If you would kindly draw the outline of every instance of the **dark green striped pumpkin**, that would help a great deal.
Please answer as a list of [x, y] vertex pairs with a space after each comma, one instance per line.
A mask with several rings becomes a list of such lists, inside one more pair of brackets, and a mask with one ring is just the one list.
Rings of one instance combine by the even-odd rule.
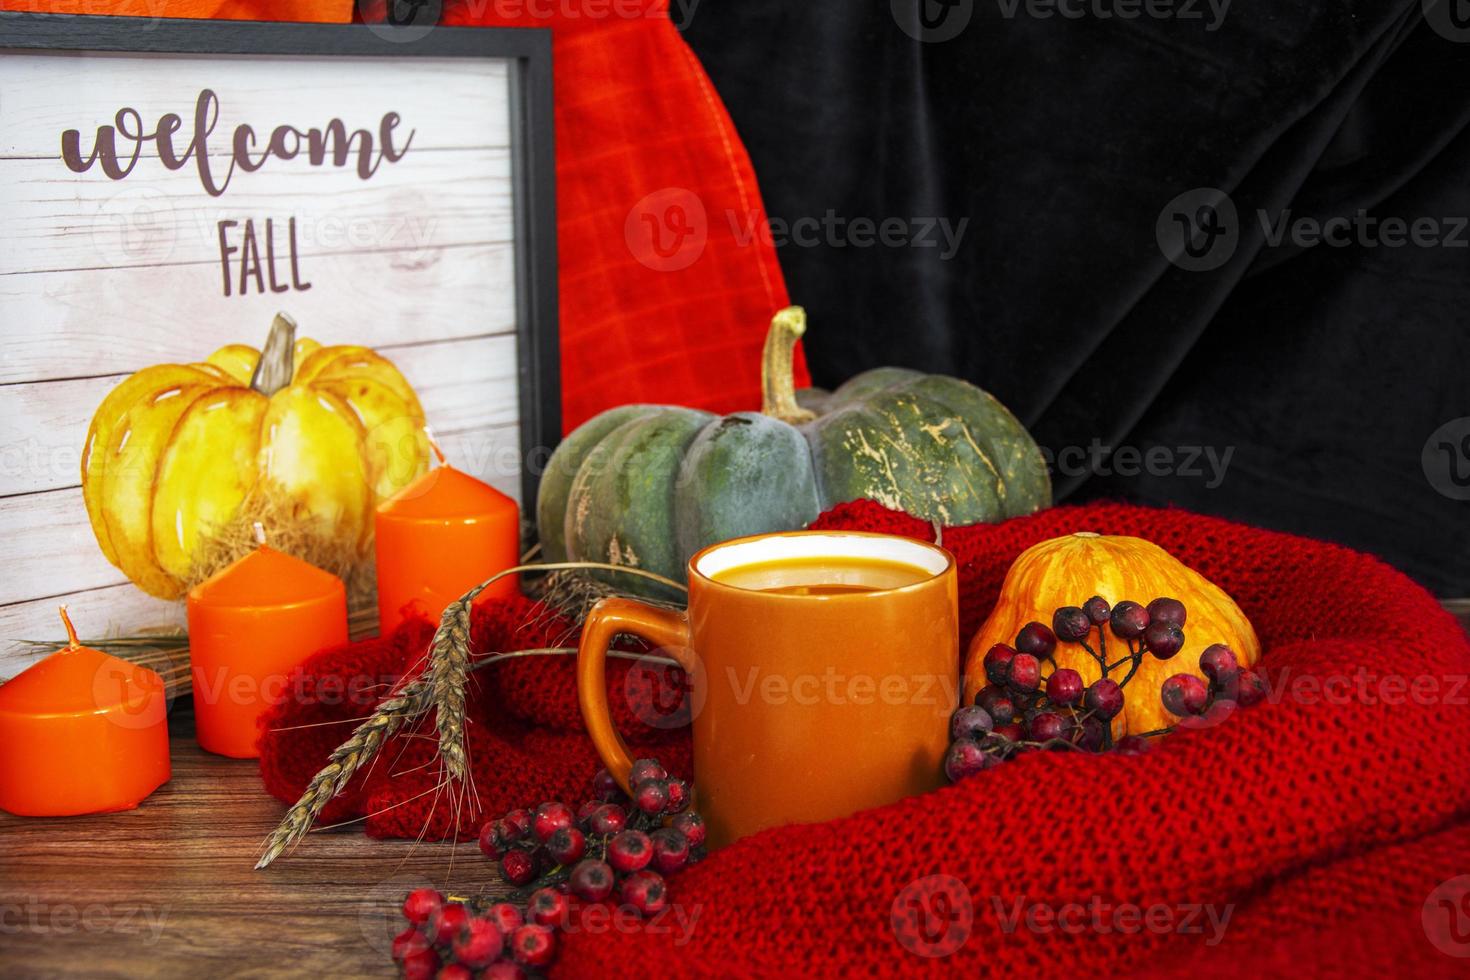
[[[639, 567], [683, 582], [686, 559], [708, 544], [744, 535], [801, 528], [833, 504], [864, 497], [949, 526], [1029, 514], [1051, 503], [1048, 470], [1036, 443], [1011, 413], [992, 396], [963, 380], [892, 367], [864, 371], [829, 394], [816, 389], [792, 390], [792, 350], [805, 328], [804, 310], [791, 306], [774, 317], [763, 356], [763, 411], [720, 416], [684, 407], [637, 404], [610, 409], [580, 426], [561, 443], [548, 463], [538, 494], [537, 514], [545, 561], [598, 561]], [[642, 580], [624, 576], [632, 589]]]

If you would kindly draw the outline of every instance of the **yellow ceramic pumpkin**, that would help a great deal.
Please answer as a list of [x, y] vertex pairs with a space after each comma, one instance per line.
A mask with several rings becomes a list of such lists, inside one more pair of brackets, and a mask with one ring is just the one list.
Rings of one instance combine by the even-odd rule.
[[362, 346], [323, 346], [308, 338], [294, 340], [295, 323], [281, 313], [274, 322], [263, 354], [245, 344], [220, 347], [204, 363], [155, 365], [138, 371], [111, 391], [93, 417], [82, 458], [82, 484], [87, 511], [97, 540], [106, 557], [147, 593], [174, 599], [186, 592], [202, 544], [212, 530], [233, 521], [249, 497], [267, 495], [278, 508], [284, 501], [290, 521], [306, 523], [364, 553], [371, 541], [375, 504], [426, 471], [429, 452], [422, 409], [413, 390], [391, 362]]
[[[1199, 656], [1210, 644], [1223, 643], [1233, 650], [1242, 666], [1252, 666], [1260, 659], [1261, 645], [1251, 624], [1230, 595], [1153, 543], [1141, 538], [1081, 532], [1038, 543], [1020, 554], [1008, 571], [996, 606], [969, 645], [964, 675], [967, 703], [986, 683], [983, 664], [985, 653], [996, 643], [1014, 644], [1018, 631], [1032, 620], [1051, 626], [1053, 611], [1062, 606], [1079, 606], [1095, 594], [1115, 604], [1126, 599], [1145, 604], [1165, 595], [1180, 600], [1186, 606], [1185, 646], [1166, 662], [1145, 653], [1141, 666], [1125, 688], [1125, 710], [1114, 722], [1114, 735], [1152, 731], [1174, 724], [1178, 719], [1163, 708], [1158, 692], [1168, 676], [1188, 672], [1200, 677]], [[1080, 645], [1060, 642], [1054, 655], [1056, 666], [1076, 669], [1088, 685], [1100, 677], [1096, 661]], [[1108, 662], [1113, 663], [1127, 655], [1127, 645], [1108, 631]], [[1097, 650], [1095, 630], [1087, 642]]]

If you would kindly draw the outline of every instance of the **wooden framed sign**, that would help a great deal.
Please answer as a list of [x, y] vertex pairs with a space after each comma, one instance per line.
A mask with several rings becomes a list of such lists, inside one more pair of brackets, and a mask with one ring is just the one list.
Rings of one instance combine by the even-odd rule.
[[[183, 622], [180, 603], [147, 595], [115, 566], [92, 526], [83, 487], [98, 406], [139, 371], [165, 364], [246, 377], [279, 311], [295, 322], [294, 368], [320, 347], [357, 348], [389, 364], [361, 382], [391, 389], [404, 405], [416, 404], [451, 463], [530, 506], [541, 464], [560, 436], [550, 36], [543, 30], [434, 28], [408, 42], [370, 27], [28, 16], [0, 21], [0, 420], [0, 531], [6, 569], [0, 577], [0, 640], [55, 636], [57, 604], [71, 598], [87, 633], [123, 633]], [[338, 393], [365, 429], [388, 427], [341, 386], [357, 382], [339, 360], [321, 375], [338, 378]], [[237, 448], [224, 439], [209, 462], [176, 479], [213, 480]], [[160, 457], [132, 448], [144, 490], [164, 480]], [[153, 396], [159, 410], [199, 378], [186, 374]], [[18, 653], [0, 661], [0, 677], [14, 672]]]

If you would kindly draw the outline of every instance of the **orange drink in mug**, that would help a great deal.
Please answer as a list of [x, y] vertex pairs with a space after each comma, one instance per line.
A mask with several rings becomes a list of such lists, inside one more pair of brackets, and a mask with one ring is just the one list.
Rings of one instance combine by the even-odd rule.
[[695, 788], [712, 848], [770, 826], [832, 819], [941, 786], [950, 715], [958, 704], [957, 584], [953, 557], [937, 546], [901, 537], [853, 532], [804, 531], [740, 538], [703, 549], [688, 562], [688, 611], [679, 612], [617, 597], [596, 604], [584, 625], [578, 657], [579, 700], [588, 731], [610, 772], [625, 787], [633, 759], [609, 718], [605, 676], [606, 649], [617, 634], [635, 634], [662, 648], [690, 676]]

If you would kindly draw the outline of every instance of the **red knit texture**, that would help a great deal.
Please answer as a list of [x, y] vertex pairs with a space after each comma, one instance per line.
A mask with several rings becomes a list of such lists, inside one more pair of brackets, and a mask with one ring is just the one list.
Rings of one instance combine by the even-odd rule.
[[[1057, 508], [1002, 524], [943, 530], [943, 543], [959, 560], [963, 641], [992, 606], [1010, 561], [1032, 543], [1078, 530], [1140, 535], [1156, 542], [1233, 594], [1262, 635], [1268, 701], [1205, 731], [1174, 733], [1141, 757], [1032, 754], [955, 786], [825, 824], [776, 828], [734, 844], [673, 879], [672, 896], [692, 931], [666, 917], [657, 928], [567, 935], [556, 971], [564, 976], [642, 976], [655, 961], [661, 974], [887, 975], [901, 971], [1265, 975], [1330, 970], [1351, 975], [1463, 975], [1470, 947], [1453, 928], [1470, 929], [1470, 901], [1453, 897], [1441, 913], [1430, 892], [1470, 869], [1470, 688], [1470, 643], [1456, 621], [1424, 590], [1378, 560], [1340, 547], [1190, 514], [1117, 505]], [[579, 730], [570, 662], [540, 658], [478, 670], [468, 726], [478, 800], [490, 813], [580, 791], [599, 764]], [[335, 817], [369, 812], [369, 834], [438, 835], [453, 827], [448, 801], [433, 794], [432, 739], [395, 739], [370, 777], [334, 806]], [[270, 731], [263, 739], [262, 772], [272, 794], [293, 801], [347, 726]], [[306, 678], [400, 670], [421, 658], [429, 634], [422, 623], [393, 638], [320, 654], [303, 669]], [[688, 774], [684, 733], [641, 726], [647, 692], [613, 664], [610, 685], [619, 723], [637, 748]], [[565, 624], [522, 625], [536, 610], [523, 601], [487, 607], [476, 617], [476, 644], [503, 649], [565, 642]], [[813, 526], [886, 531], [932, 540], [929, 525], [865, 502], [837, 506]], [[368, 710], [287, 702], [266, 721], [274, 729]], [[1018, 908], [1085, 909], [1067, 928], [1009, 921]], [[1090, 911], [1125, 903], [1173, 923], [1155, 929]], [[936, 887], [945, 893], [926, 905], [913, 898]]]

